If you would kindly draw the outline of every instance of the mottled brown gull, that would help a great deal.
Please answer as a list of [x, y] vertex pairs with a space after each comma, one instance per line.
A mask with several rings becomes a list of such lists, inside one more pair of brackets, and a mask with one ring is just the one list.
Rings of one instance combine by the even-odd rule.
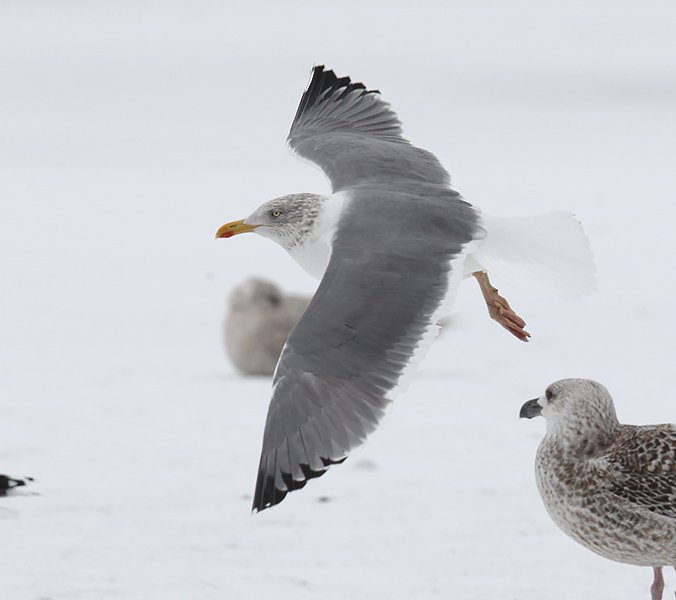
[[333, 464], [339, 463], [374, 430], [409, 367], [417, 362], [432, 339], [462, 277], [475, 274], [493, 317], [521, 340], [528, 337], [524, 324], [488, 280], [488, 274], [529, 271], [566, 294], [584, 293], [593, 287], [594, 271], [588, 244], [578, 222], [565, 212], [532, 219], [493, 219], [483, 215], [450, 187], [450, 177], [434, 155], [404, 140], [399, 119], [378, 93], [320, 66], [313, 69], [312, 80], [302, 97], [287, 140], [294, 152], [320, 166], [330, 180], [333, 192], [330, 196], [306, 193], [283, 196], [263, 204], [245, 219], [224, 224], [217, 232], [217, 238], [253, 231], [282, 245], [305, 270], [322, 280], [309, 306], [288, 339], [273, 377], [273, 394], [266, 422], [253, 506], [258, 511], [282, 501], [288, 492], [303, 487], [309, 479], [320, 476]]
[[224, 329], [226, 349], [229, 357], [238, 370], [247, 375], [272, 375], [287, 338], [309, 304], [309, 297], [284, 293], [275, 283], [257, 278], [249, 278], [234, 288], [230, 294]]
[[540, 415], [546, 418], [547, 432], [537, 451], [535, 480], [550, 516], [565, 533], [594, 552], [609, 559], [634, 565], [654, 567], [654, 579], [651, 590], [653, 600], [661, 599], [664, 586], [662, 566], [676, 566], [676, 425], [668, 424], [642, 426], [624, 425], [618, 421], [612, 399], [605, 387], [596, 382], [582, 379], [566, 379], [551, 384], [542, 397], [526, 402], [521, 409], [520, 417], [530, 418]]

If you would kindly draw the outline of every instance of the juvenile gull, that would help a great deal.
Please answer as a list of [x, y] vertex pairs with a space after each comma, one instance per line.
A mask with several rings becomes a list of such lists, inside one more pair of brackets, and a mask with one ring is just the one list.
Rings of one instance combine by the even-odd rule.
[[230, 295], [225, 323], [225, 344], [228, 355], [235, 366], [243, 373], [249, 375], [272, 375], [287, 337], [302, 315], [310, 301], [310, 297], [286, 294], [274, 283], [257, 278], [250, 278], [233, 289]]
[[566, 379], [551, 384], [542, 397], [526, 402], [521, 409], [520, 417], [531, 418], [542, 414], [547, 420], [547, 432], [537, 451], [535, 480], [550, 516], [565, 533], [595, 553], [615, 561], [653, 568], [652, 600], [661, 600], [664, 585], [662, 566], [676, 566], [676, 425], [668, 424], [642, 426], [624, 425], [618, 421], [612, 399], [605, 387], [594, 381], [579, 379]]
[[579, 224], [567, 212], [527, 219], [500, 220], [484, 216], [451, 188], [449, 175], [432, 153], [416, 147], [403, 138], [399, 119], [378, 93], [318, 65], [313, 71], [311, 82], [302, 97], [287, 140], [294, 152], [320, 166], [332, 183], [333, 195], [292, 194], [266, 202], [245, 219], [222, 225], [216, 236], [226, 237], [252, 230], [281, 244], [306, 271], [322, 280], [309, 306], [288, 339], [276, 369], [253, 502], [254, 511], [269, 507], [343, 459], [374, 430], [407, 368], [418, 360], [438, 329], [436, 325], [464, 275], [476, 275], [493, 318], [522, 340], [528, 337], [524, 324], [488, 280], [487, 273], [530, 271], [565, 293], [584, 293], [594, 285], [593, 265], [587, 242]]

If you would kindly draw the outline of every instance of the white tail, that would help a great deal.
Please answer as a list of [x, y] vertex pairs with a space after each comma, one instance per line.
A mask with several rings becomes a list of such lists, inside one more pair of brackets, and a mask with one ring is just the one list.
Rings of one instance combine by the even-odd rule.
[[575, 298], [590, 293], [596, 287], [596, 271], [590, 246], [581, 224], [571, 212], [559, 211], [535, 216], [502, 218], [482, 214], [483, 224], [486, 231], [486, 238], [477, 250], [468, 259], [465, 271], [485, 270], [498, 287], [510, 282], [537, 288], [567, 298]]

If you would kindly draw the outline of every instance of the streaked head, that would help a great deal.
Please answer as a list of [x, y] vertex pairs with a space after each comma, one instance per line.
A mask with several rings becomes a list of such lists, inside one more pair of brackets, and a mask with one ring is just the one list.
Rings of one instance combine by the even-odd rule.
[[619, 425], [612, 398], [606, 388], [598, 382], [585, 379], [563, 379], [549, 385], [541, 397], [528, 401], [521, 407], [520, 418], [531, 418], [541, 415], [547, 420], [547, 434], [555, 434], [565, 432], [569, 434], [586, 435], [593, 431], [606, 431], [613, 430]]
[[302, 193], [283, 196], [267, 202], [259, 207], [250, 215], [244, 219], [227, 223], [219, 228], [216, 234], [216, 238], [228, 238], [241, 233], [254, 232], [269, 238], [278, 243], [288, 250], [304, 240], [313, 227], [325, 198], [315, 194]]

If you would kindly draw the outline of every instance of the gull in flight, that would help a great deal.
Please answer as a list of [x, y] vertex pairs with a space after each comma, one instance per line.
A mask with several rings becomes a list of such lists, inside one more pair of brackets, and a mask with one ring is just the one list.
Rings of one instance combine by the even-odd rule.
[[246, 218], [219, 227], [217, 239], [252, 231], [279, 243], [308, 273], [322, 280], [305, 313], [287, 339], [275, 371], [252, 510], [259, 511], [281, 502], [289, 492], [304, 487], [308, 480], [322, 475], [331, 465], [339, 463], [375, 429], [408, 367], [416, 363], [437, 331], [439, 318], [447, 312], [459, 282], [467, 275], [477, 278], [491, 317], [522, 341], [529, 337], [524, 322], [490, 283], [487, 273], [527, 273], [563, 295], [574, 296], [590, 291], [594, 284], [594, 267], [586, 237], [573, 215], [564, 212], [525, 218], [500, 219], [483, 214], [451, 187], [449, 175], [435, 156], [404, 139], [399, 118], [377, 92], [317, 65], [298, 108], [287, 141], [296, 154], [320, 166], [331, 182], [333, 194], [295, 193], [267, 201]]

